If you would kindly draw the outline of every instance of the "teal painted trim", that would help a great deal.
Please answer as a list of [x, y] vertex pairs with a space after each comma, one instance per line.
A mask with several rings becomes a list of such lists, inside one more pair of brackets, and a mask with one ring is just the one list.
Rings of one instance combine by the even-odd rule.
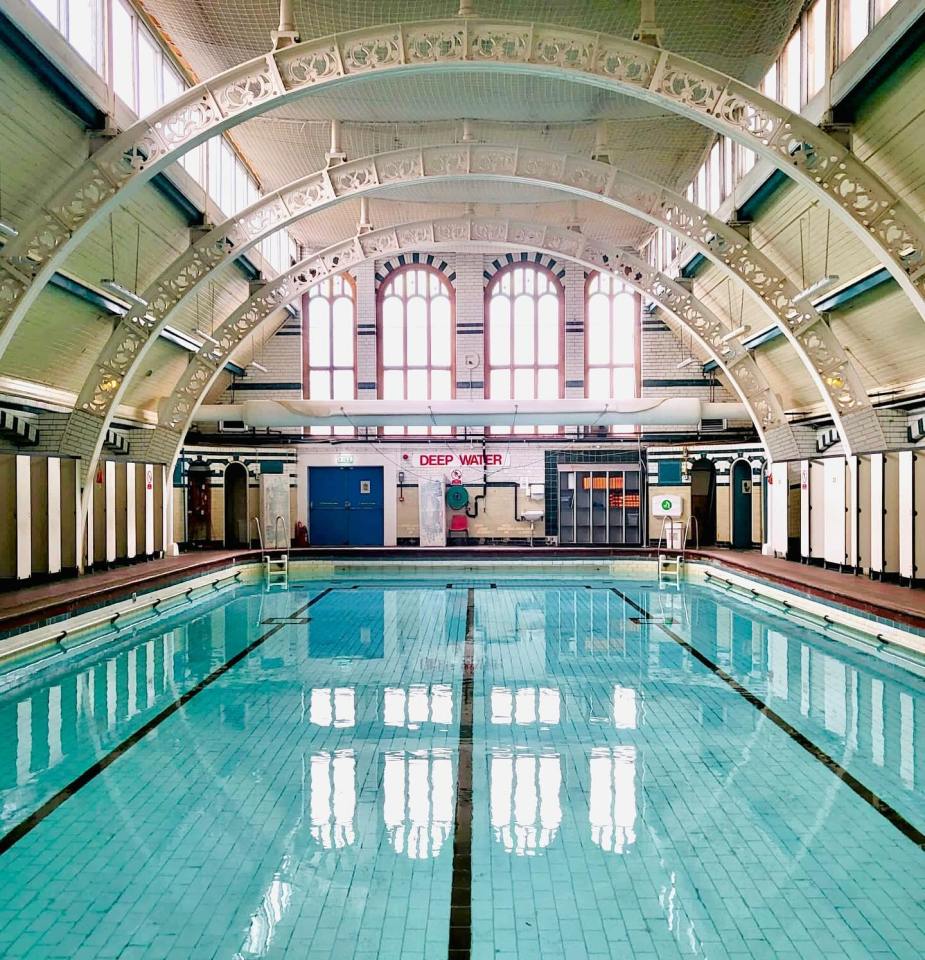
[[203, 221], [203, 211], [168, 177], [162, 173], [157, 173], [151, 180], [152, 186], [179, 211], [190, 227], [202, 225]]
[[816, 309], [820, 312], [832, 312], [841, 308], [869, 291], [886, 283], [895, 282], [889, 271], [884, 267], [856, 281], [843, 289], [832, 294], [815, 303]]
[[[897, 282], [886, 268], [882, 268], [862, 278], [831, 295], [815, 302], [814, 306], [818, 312], [834, 312], [843, 308], [862, 295], [885, 284]], [[782, 336], [783, 332], [777, 327], [772, 327], [742, 342], [747, 350], [754, 350]], [[707, 372], [717, 369], [716, 361], [707, 361], [702, 369]]]
[[234, 261], [241, 271], [249, 281], [255, 281], [261, 278], [261, 272], [251, 260], [244, 253]]
[[925, 12], [897, 40], [866, 72], [833, 108], [833, 119], [838, 123], [853, 123], [860, 107], [884, 86], [901, 80], [900, 73], [906, 65], [914, 64], [915, 60], [923, 56], [925, 49]]
[[19, 27], [9, 16], [0, 11], [0, 42], [8, 48], [60, 101], [73, 114], [89, 129], [102, 129], [105, 124], [105, 116], [50, 59], [39, 48]]
[[[56, 272], [49, 281], [49, 285], [60, 289], [102, 311], [113, 316], [124, 317], [125, 309], [121, 304], [79, 281]], [[160, 333], [160, 337], [191, 353], [197, 353], [200, 344], [179, 330], [167, 327]], [[228, 362], [225, 366], [226, 371], [236, 376], [244, 375], [244, 369], [236, 364]]]
[[786, 173], [775, 168], [767, 178], [738, 209], [737, 214], [739, 220], [747, 221], [756, 219], [762, 207], [766, 205], [774, 195], [782, 186], [793, 182]]
[[688, 279], [693, 278], [707, 261], [707, 259], [702, 253], [696, 253], [688, 262], [681, 267], [680, 276]]
[[114, 300], [74, 279], [56, 272], [49, 281], [49, 285], [62, 290], [78, 298], [100, 310], [114, 316], [123, 316], [126, 311], [121, 305]]
[[719, 386], [719, 382], [715, 379], [709, 378], [685, 378], [667, 379], [643, 379], [642, 386], [655, 388], [660, 387], [706, 387]]

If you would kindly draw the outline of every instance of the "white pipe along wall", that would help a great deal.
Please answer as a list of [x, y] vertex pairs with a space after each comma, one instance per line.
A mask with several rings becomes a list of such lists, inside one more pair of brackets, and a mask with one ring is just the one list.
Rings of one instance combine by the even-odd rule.
[[706, 419], [749, 420], [744, 404], [727, 402], [713, 403], [694, 398], [661, 398], [657, 399], [605, 400], [574, 399], [554, 400], [484, 400], [402, 401], [365, 400], [323, 401], [295, 400], [255, 400], [242, 403], [202, 405], [194, 418], [202, 424], [236, 419], [253, 428], [274, 428], [308, 426], [534, 426], [539, 425], [574, 426], [696, 425]]

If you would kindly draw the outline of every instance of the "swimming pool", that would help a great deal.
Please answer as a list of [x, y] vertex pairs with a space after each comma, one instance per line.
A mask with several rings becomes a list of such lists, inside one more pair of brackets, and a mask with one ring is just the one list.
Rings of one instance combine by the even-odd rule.
[[871, 654], [855, 651], [783, 616], [694, 583], [667, 590], [639, 580], [462, 580], [301, 581], [278, 593], [242, 584], [17, 674], [0, 707], [0, 956], [37, 958], [459, 958], [918, 957], [925, 955], [925, 743], [924, 680]]

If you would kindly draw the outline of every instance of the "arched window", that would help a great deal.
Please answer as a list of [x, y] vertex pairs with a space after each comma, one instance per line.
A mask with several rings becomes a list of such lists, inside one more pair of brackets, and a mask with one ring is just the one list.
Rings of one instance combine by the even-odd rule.
[[[562, 396], [561, 362], [564, 320], [564, 292], [557, 278], [546, 268], [534, 263], [514, 263], [500, 270], [492, 279], [486, 292], [488, 321], [487, 354], [487, 394], [490, 398], [524, 400], [534, 399], [553, 400]], [[554, 427], [514, 427], [516, 433], [552, 432]], [[492, 428], [492, 433], [510, 433], [510, 428]]]
[[588, 279], [586, 287], [586, 397], [593, 399], [627, 399], [639, 396], [639, 352], [640, 298], [636, 292], [613, 275], [594, 273]]
[[[313, 286], [303, 298], [303, 338], [304, 360], [303, 394], [306, 399], [319, 400], [353, 400], [356, 396], [355, 353], [356, 331], [356, 305], [354, 280], [347, 274], [339, 274]], [[310, 427], [311, 435], [353, 435], [352, 427]]]
[[[453, 365], [454, 341], [453, 291], [446, 277], [439, 271], [427, 265], [410, 264], [393, 272], [380, 287], [378, 343], [381, 397], [386, 400], [446, 400], [453, 398]], [[438, 434], [450, 433], [452, 428], [429, 428], [410, 432]], [[389, 434], [403, 434], [409, 432], [405, 427], [388, 427], [383, 432]]]

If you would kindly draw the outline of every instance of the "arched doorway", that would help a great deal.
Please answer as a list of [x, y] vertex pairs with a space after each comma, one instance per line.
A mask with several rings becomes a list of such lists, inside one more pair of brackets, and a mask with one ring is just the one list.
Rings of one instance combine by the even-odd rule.
[[246, 467], [241, 462], [231, 462], [226, 468], [224, 476], [224, 543], [226, 547], [236, 548], [248, 546], [248, 519], [247, 515], [248, 499], [248, 476]]
[[732, 546], [736, 549], [749, 549], [752, 545], [752, 473], [751, 464], [742, 458], [733, 463], [730, 480], [731, 488], [732, 523]]
[[189, 465], [187, 472], [187, 541], [193, 545], [204, 545], [211, 540], [211, 499], [210, 472], [207, 464], [200, 460]]
[[691, 465], [691, 514], [695, 521], [696, 532], [692, 530], [692, 536], [699, 536], [699, 545], [704, 546], [713, 546], [716, 542], [716, 474], [714, 461], [701, 457]]

